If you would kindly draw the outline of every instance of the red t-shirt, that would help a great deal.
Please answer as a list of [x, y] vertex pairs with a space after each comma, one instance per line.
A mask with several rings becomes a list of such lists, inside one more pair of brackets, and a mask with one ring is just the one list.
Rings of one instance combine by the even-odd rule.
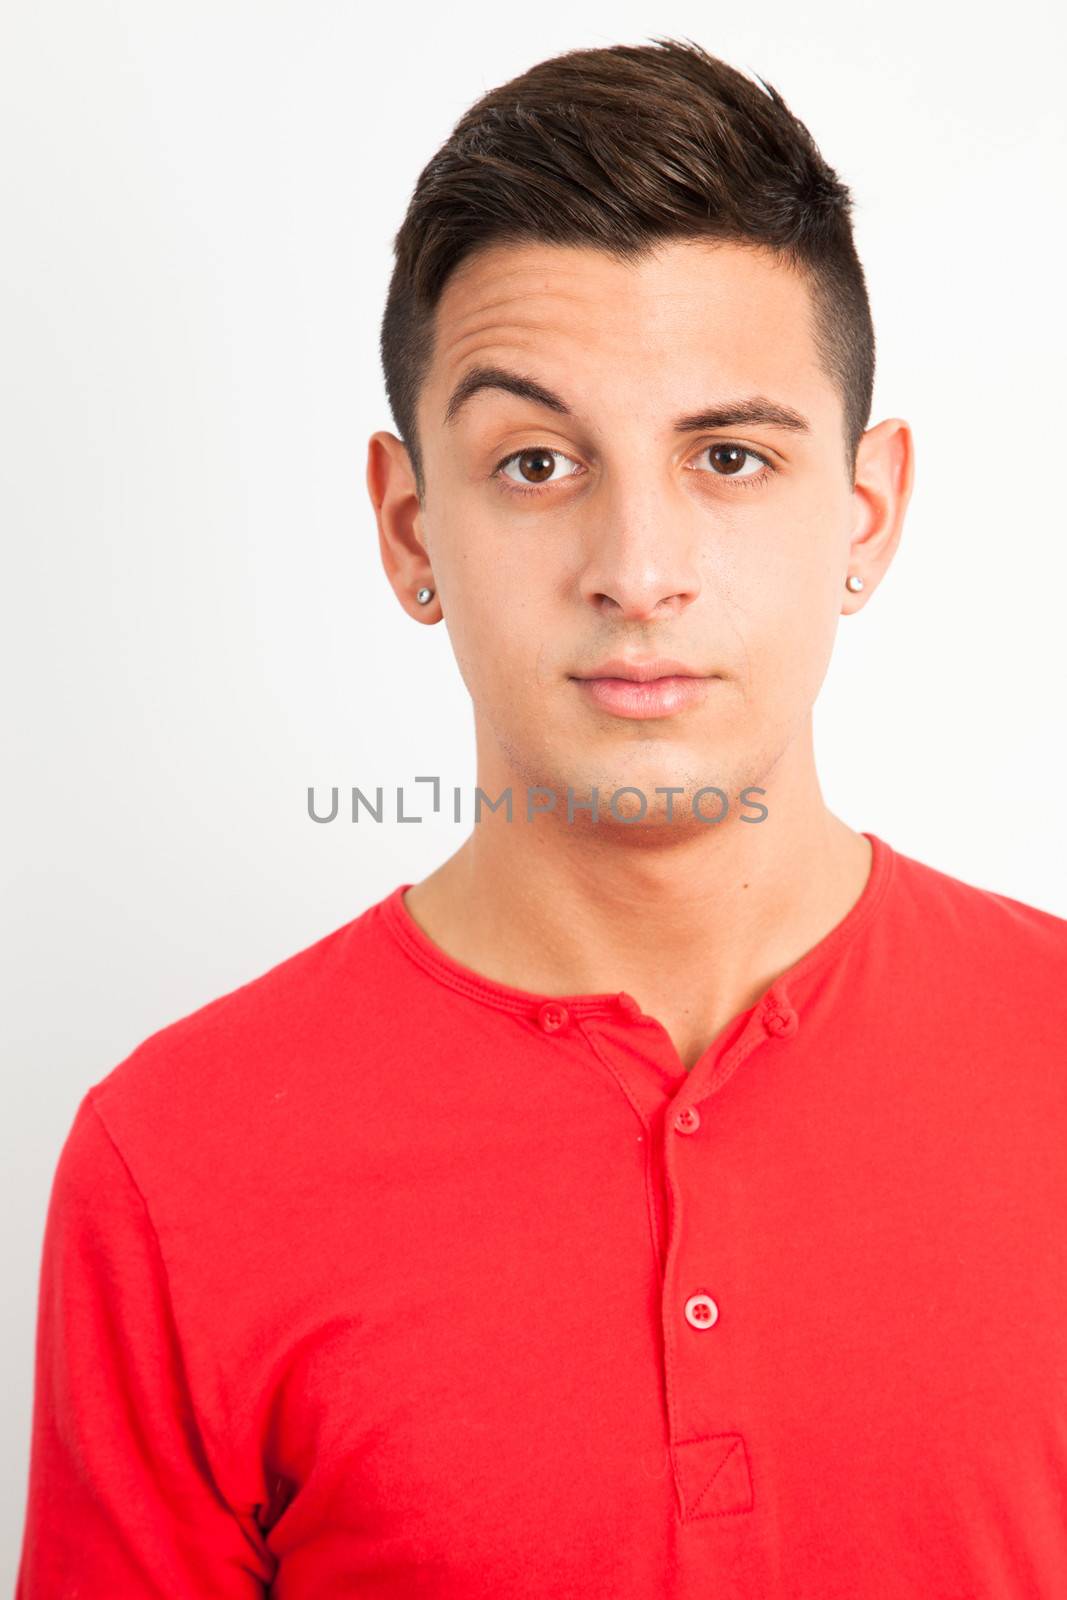
[[398, 889], [309, 948], [149, 1038], [84, 1095], [57, 1164], [43, 1249], [31, 1471], [18, 1600], [225, 1600], [432, 1596], [444, 1600], [1055, 1600], [1067, 1584], [1067, 920], [943, 874], [872, 837], [872, 874], [851, 912], [724, 1031], [688, 1073], [663, 1026], [623, 993], [549, 997], [491, 982], [448, 957], [415, 923]]

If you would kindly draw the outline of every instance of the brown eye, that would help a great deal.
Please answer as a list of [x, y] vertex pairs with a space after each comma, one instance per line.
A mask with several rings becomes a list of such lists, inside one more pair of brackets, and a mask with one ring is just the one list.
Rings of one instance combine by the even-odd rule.
[[726, 442], [711, 445], [704, 448], [696, 459], [700, 464], [696, 470], [706, 470], [706, 464], [710, 464], [711, 475], [741, 480], [760, 479], [767, 466], [766, 460], [756, 452], [738, 444]]
[[739, 471], [748, 452], [739, 446], [731, 445], [715, 445], [710, 448], [710, 453], [717, 467], [722, 468], [725, 475], [733, 475]]
[[[514, 452], [497, 465], [496, 472], [521, 494], [523, 483], [533, 488], [542, 484], [555, 484], [564, 478], [578, 475], [581, 470], [573, 460], [560, 451], [544, 447], [532, 447], [526, 450]], [[555, 472], [556, 466], [573, 469]]]
[[537, 483], [542, 482], [551, 476], [554, 465], [554, 453], [544, 449], [534, 449], [523, 452], [516, 458], [520, 472], [527, 481]]

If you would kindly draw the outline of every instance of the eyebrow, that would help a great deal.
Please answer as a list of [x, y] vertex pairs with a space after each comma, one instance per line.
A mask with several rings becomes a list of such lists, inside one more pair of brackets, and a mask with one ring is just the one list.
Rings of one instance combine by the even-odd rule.
[[[673, 425], [675, 432], [684, 433], [743, 425], [763, 424], [800, 432], [811, 432], [811, 423], [794, 409], [761, 396], [752, 396], [721, 403], [678, 418]], [[482, 390], [499, 390], [527, 400], [562, 415], [573, 415], [572, 409], [561, 396], [527, 376], [494, 366], [479, 365], [472, 368], [459, 380], [448, 401], [444, 416], [445, 425], [453, 424], [467, 400]]]

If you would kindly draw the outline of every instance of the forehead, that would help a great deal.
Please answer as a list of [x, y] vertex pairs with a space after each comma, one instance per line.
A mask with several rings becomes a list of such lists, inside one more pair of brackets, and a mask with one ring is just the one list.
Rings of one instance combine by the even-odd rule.
[[681, 388], [707, 401], [713, 390], [754, 389], [831, 410], [836, 396], [817, 359], [812, 326], [812, 303], [806, 278], [762, 249], [703, 239], [661, 243], [635, 261], [623, 262], [595, 248], [525, 243], [487, 246], [463, 261], [447, 282], [436, 311], [433, 357], [421, 399], [438, 425], [453, 386], [470, 366], [484, 363], [520, 365], [581, 401], [661, 400], [677, 411]]

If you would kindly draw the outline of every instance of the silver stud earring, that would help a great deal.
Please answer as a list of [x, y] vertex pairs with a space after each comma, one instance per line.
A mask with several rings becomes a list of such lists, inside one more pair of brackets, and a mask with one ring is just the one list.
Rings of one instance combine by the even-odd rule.
[[848, 577], [846, 581], [846, 587], [853, 592], [858, 592], [862, 590], [864, 586], [864, 581], [861, 576], [853, 574]]
[[433, 598], [435, 592], [432, 588], [426, 587], [422, 587], [417, 591], [416, 596], [418, 603], [425, 605]]

